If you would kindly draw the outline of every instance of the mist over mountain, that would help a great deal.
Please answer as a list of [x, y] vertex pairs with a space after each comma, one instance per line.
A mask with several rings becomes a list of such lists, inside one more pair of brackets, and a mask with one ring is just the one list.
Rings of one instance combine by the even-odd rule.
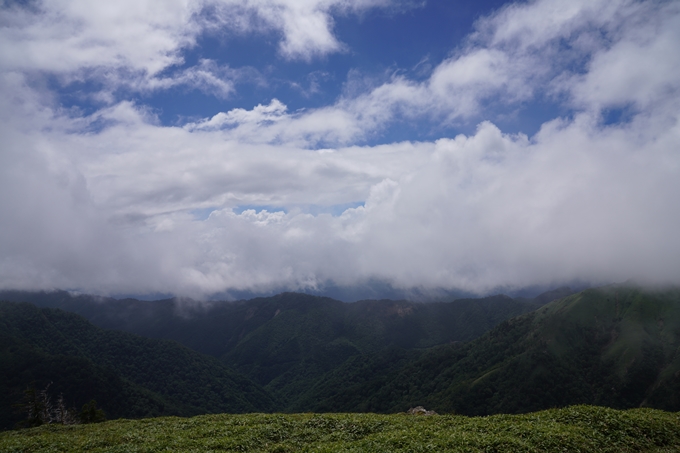
[[[45, 307], [58, 308], [80, 314], [101, 328], [122, 330], [146, 336], [176, 340], [197, 350], [219, 357], [225, 354], [251, 331], [261, 331], [258, 335], [271, 336], [272, 329], [291, 328], [304, 332], [308, 316], [312, 316], [311, 324], [323, 322], [344, 323], [351, 327], [346, 331], [341, 328], [323, 341], [332, 341], [346, 335], [362, 344], [374, 342], [385, 345], [397, 338], [407, 347], [425, 347], [449, 341], [467, 341], [480, 335], [504, 319], [535, 309], [539, 305], [571, 293], [571, 289], [564, 287], [541, 294], [536, 299], [522, 298], [513, 299], [507, 296], [499, 295], [476, 299], [471, 298], [421, 303], [402, 300], [368, 300], [346, 303], [330, 298], [298, 293], [283, 293], [273, 296], [231, 302], [223, 301], [201, 302], [180, 298], [146, 301], [134, 299], [117, 299], [58, 291], [44, 292], [0, 291], [0, 299], [29, 302]], [[409, 337], [397, 320], [404, 319], [404, 313], [410, 314], [404, 322], [418, 333]], [[279, 314], [284, 318], [293, 316], [287, 324], [280, 324]], [[358, 330], [355, 326], [365, 322], [371, 326]]]
[[[295, 292], [330, 298], [346, 302], [353, 302], [362, 300], [375, 299], [407, 300], [421, 302], [437, 301], [468, 297], [479, 297], [480, 294], [460, 289], [441, 287], [415, 287], [405, 288], [396, 286], [390, 281], [375, 278], [349, 285], [340, 285], [330, 281], [310, 287], [296, 289]], [[210, 295], [209, 300], [243, 300], [261, 297], [270, 297], [285, 292], [291, 292], [289, 288], [272, 288], [264, 293], [252, 290], [232, 290]], [[537, 288], [530, 288], [527, 293], [533, 295], [544, 292]], [[490, 291], [488, 295], [501, 293], [502, 291]]]

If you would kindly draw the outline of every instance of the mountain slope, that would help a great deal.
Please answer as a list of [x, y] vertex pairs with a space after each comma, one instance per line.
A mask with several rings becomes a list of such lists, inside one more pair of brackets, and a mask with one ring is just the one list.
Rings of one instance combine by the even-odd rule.
[[38, 292], [0, 291], [0, 300], [27, 302], [43, 307], [60, 308], [83, 316], [99, 327], [126, 331], [153, 338], [172, 339], [200, 352], [218, 357], [228, 354], [246, 335], [273, 321], [275, 314], [293, 310], [299, 313], [312, 310], [325, 319], [332, 319], [354, 330], [354, 335], [363, 337], [361, 342], [379, 349], [393, 344], [405, 347], [427, 347], [452, 341], [470, 341], [506, 319], [530, 311], [551, 300], [572, 293], [567, 287], [529, 299], [513, 299], [502, 295], [476, 299], [459, 299], [448, 302], [421, 303], [387, 300], [371, 300], [346, 303], [328, 298], [297, 293], [284, 293], [274, 296], [235, 302], [216, 302], [202, 303], [186, 299], [170, 299], [154, 301], [141, 301], [134, 299], [119, 300], [95, 296], [71, 294], [65, 291]]
[[63, 394], [67, 405], [79, 408], [87, 401], [95, 399], [100, 407], [104, 407], [109, 418], [128, 417], [138, 418], [176, 413], [180, 413], [179, 409], [159, 395], [120, 377], [114, 370], [98, 365], [83, 357], [47, 354], [28, 344], [4, 333], [0, 335], [0, 403], [0, 429], [9, 429], [26, 416], [14, 406], [22, 402], [25, 390], [31, 386], [41, 391], [50, 383], [49, 391], [53, 399], [59, 394]]
[[[18, 394], [34, 381], [41, 387], [51, 380], [55, 383], [53, 391], [63, 392], [67, 399], [77, 405], [98, 397], [101, 405], [114, 416], [158, 415], [163, 414], [192, 415], [201, 413], [271, 411], [277, 404], [263, 389], [214, 358], [200, 354], [172, 341], [154, 340], [123, 332], [107, 331], [94, 326], [80, 316], [60, 310], [40, 308], [24, 303], [0, 302], [0, 316], [2, 375], [3, 394]], [[7, 405], [3, 405], [6, 422], [8, 415]], [[147, 412], [138, 413], [144, 406]]]
[[348, 304], [322, 298], [291, 293], [285, 293], [273, 298], [257, 299], [248, 302], [245, 317], [257, 316], [266, 321], [250, 332], [245, 331], [238, 343], [222, 357], [225, 361], [270, 390], [285, 403], [291, 403], [319, 379], [354, 356], [376, 353], [389, 348], [425, 348], [453, 341], [468, 341], [482, 334], [504, 319], [532, 309], [534, 305], [517, 303], [504, 295], [472, 300], [459, 300], [447, 303], [412, 303], [405, 301], [364, 301]]
[[618, 408], [645, 406], [680, 411], [680, 290], [647, 290], [631, 285], [616, 285], [582, 292], [549, 304], [536, 311], [504, 322], [480, 338], [465, 345], [444, 345], [425, 351], [415, 360], [409, 360], [381, 377], [377, 386], [372, 372], [366, 375], [357, 370], [374, 368], [384, 358], [363, 356], [360, 363], [346, 369], [340, 368], [307, 392], [304, 398], [311, 406], [309, 410], [332, 408], [351, 411], [370, 403], [371, 410], [381, 412], [402, 411], [419, 404], [439, 411], [478, 415], [497, 413], [518, 413], [582, 403], [602, 405]]
[[[623, 408], [647, 406], [669, 410], [680, 410], [680, 289], [652, 290], [630, 285], [612, 285], [575, 294], [536, 308], [539, 302], [513, 300], [504, 296], [436, 304], [415, 304], [403, 301], [366, 301], [348, 304], [326, 298], [291, 293], [214, 307], [179, 305], [169, 300], [145, 307], [160, 314], [151, 329], [210, 346], [217, 355], [260, 384], [277, 399], [277, 405], [258, 387], [214, 360], [194, 353], [171, 342], [145, 339], [120, 332], [101, 331], [76, 316], [56, 310], [40, 310], [23, 304], [23, 321], [13, 321], [0, 327], [13, 341], [31, 345], [34, 354], [86, 359], [94, 375], [113, 373], [134, 391], [145, 391], [150, 404], [166, 404], [163, 410], [180, 412], [217, 411], [224, 404], [236, 411], [256, 410], [398, 412], [420, 404], [440, 412], [455, 412], [472, 415], [526, 412], [581, 403]], [[139, 301], [123, 301], [131, 310], [119, 317], [129, 319]], [[199, 375], [185, 371], [199, 368]], [[481, 330], [496, 325], [482, 336]]]
[[517, 300], [501, 295], [477, 299], [461, 299], [448, 302], [416, 303], [405, 301], [377, 300], [345, 303], [328, 298], [295, 293], [285, 293], [275, 296], [231, 303], [221, 302], [202, 304], [187, 300], [138, 301], [133, 299], [117, 300], [59, 292], [39, 293], [3, 292], [0, 296], [76, 311], [102, 327], [129, 331], [150, 337], [172, 339], [198, 351], [217, 357], [266, 388], [287, 407], [305, 409], [294, 402], [326, 375], [356, 356], [377, 354], [386, 349], [420, 349], [453, 342], [465, 342], [476, 338], [504, 320], [535, 309], [543, 301], [570, 292], [567, 287], [539, 297], [539, 302], [532, 300]]

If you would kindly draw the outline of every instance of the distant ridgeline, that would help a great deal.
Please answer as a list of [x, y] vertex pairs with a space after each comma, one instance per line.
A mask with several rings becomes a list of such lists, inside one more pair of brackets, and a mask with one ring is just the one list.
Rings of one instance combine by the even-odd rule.
[[566, 287], [531, 299], [512, 299], [504, 295], [427, 304], [385, 300], [348, 303], [293, 292], [247, 301], [204, 304], [179, 300], [146, 301], [110, 299], [59, 292], [0, 292], [0, 300], [29, 302], [46, 308], [7, 302], [0, 304], [1, 379], [0, 426], [11, 427], [19, 416], [11, 408], [28, 384], [43, 385], [53, 381], [51, 388], [76, 405], [94, 398], [110, 418], [250, 411], [399, 412], [421, 404], [440, 413], [453, 412], [465, 414], [517, 413], [581, 403], [623, 408], [645, 406], [680, 411], [680, 289], [652, 291], [629, 285], [615, 285], [573, 294]]

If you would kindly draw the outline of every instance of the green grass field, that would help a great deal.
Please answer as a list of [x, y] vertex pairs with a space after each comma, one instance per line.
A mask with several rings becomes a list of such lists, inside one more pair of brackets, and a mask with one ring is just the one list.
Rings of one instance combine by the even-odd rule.
[[118, 420], [92, 425], [47, 425], [29, 430], [0, 432], [0, 449], [3, 453], [18, 452], [203, 452], [231, 451], [238, 452], [421, 452], [429, 451], [478, 452], [680, 452], [680, 414], [648, 409], [621, 411], [599, 407], [575, 406], [521, 415], [498, 415], [486, 417], [468, 417], [452, 415], [418, 416], [401, 414], [389, 415], [363, 414], [284, 414], [208, 415], [189, 418], [168, 417], [138, 420]]

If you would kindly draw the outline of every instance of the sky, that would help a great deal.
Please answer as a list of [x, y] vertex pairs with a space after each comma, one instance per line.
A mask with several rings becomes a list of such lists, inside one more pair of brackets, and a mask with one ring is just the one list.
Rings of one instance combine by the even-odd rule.
[[485, 295], [500, 288], [553, 287], [576, 281], [598, 284], [633, 280], [658, 284], [680, 283], [680, 1], [597, 0], [475, 1], [433, 0], [119, 0], [110, 3], [79, 0], [0, 0], [0, 289], [63, 289], [101, 294], [167, 294], [199, 298], [289, 290], [323, 292], [325, 288], [375, 286], [421, 291], [461, 291]]

